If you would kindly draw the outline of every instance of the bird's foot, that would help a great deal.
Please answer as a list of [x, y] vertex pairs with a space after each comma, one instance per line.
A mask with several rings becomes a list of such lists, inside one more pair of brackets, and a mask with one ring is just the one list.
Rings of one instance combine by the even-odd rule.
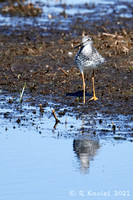
[[94, 96], [90, 99], [88, 100], [94, 100], [95, 101], [99, 99], [95, 96]]

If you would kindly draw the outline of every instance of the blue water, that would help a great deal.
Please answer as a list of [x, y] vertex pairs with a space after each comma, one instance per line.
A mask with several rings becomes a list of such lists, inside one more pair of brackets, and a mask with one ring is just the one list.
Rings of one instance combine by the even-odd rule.
[[[34, 0], [31, 2], [37, 4], [35, 5], [41, 7], [43, 11], [42, 15], [37, 17], [21, 17], [11, 16], [11, 17], [8, 15], [4, 16], [0, 14], [0, 21], [1, 25], [6, 26], [10, 26], [19, 29], [20, 27], [24, 29], [26, 26], [30, 25], [40, 27], [46, 29], [52, 25], [54, 29], [55, 27], [59, 29], [69, 30], [70, 25], [71, 27], [72, 21], [74, 16], [82, 18], [83, 21], [90, 20], [99, 20], [104, 17], [106, 17], [111, 14], [114, 16], [114, 12], [117, 18], [119, 15], [119, 17], [132, 18], [133, 16], [132, 8], [133, 4], [132, 0], [125, 1], [107, 0], [98, 0], [94, 1], [94, 0], [90, 1], [84, 0], [73, 1], [67, 0], [58, 1], [54, 0], [42, 0], [38, 1]], [[65, 17], [61, 14], [66, 13]], [[85, 4], [87, 4], [89, 8], [87, 8]], [[3, 2], [0, 6], [4, 5]], [[84, 14], [84, 16], [81, 15]]]
[[[68, 112], [63, 116], [59, 117], [60, 121], [55, 127], [55, 120], [52, 114], [52, 109], [57, 107], [57, 105], [48, 100], [48, 106], [44, 110], [44, 114], [40, 114], [39, 106], [31, 106], [26, 100], [29, 95], [24, 95], [25, 101], [21, 104], [19, 104], [19, 95], [13, 98], [13, 103], [9, 104], [7, 101], [13, 97], [11, 96], [1, 94], [0, 99], [0, 200], [46, 200], [72, 200], [88, 199], [95, 200], [132, 200], [133, 198], [132, 182], [133, 172], [133, 161], [132, 157], [133, 153], [132, 131], [133, 123], [131, 120], [131, 116], [124, 116], [120, 115], [108, 117], [103, 116], [99, 113], [95, 114], [82, 115], [79, 117], [68, 108]], [[113, 133], [111, 126], [111, 120], [116, 124], [116, 133]], [[102, 119], [102, 123], [99, 123], [99, 119]], [[20, 120], [19, 124], [17, 121], [18, 117]], [[56, 113], [58, 117], [59, 110]], [[60, 111], [64, 109], [60, 107]], [[94, 130], [97, 134], [94, 135]]]
[[[98, 141], [100, 147], [96, 150], [96, 154], [88, 159], [88, 168], [86, 164], [84, 170], [84, 165], [74, 150], [73, 146], [74, 140], [69, 138], [70, 139], [46, 138], [34, 132], [27, 131], [26, 132], [15, 130], [12, 132], [5, 133], [0, 135], [0, 159], [1, 163], [0, 172], [0, 199], [3, 200], [30, 200], [28, 199], [37, 200], [35, 199], [42, 200], [62, 199], [66, 200], [71, 199], [97, 199], [126, 200], [124, 199], [131, 200], [133, 197], [132, 183], [133, 167], [133, 161], [132, 157], [133, 153], [133, 144], [130, 142], [125, 142], [103, 141], [105, 140]], [[87, 159], [88, 154], [83, 156]], [[95, 196], [100, 195], [100, 198]]]

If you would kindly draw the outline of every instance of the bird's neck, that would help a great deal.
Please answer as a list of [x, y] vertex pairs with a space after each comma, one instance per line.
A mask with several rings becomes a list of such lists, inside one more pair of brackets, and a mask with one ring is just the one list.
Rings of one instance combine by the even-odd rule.
[[86, 44], [82, 50], [82, 53], [86, 56], [92, 53], [92, 47], [89, 43], [87, 46]]

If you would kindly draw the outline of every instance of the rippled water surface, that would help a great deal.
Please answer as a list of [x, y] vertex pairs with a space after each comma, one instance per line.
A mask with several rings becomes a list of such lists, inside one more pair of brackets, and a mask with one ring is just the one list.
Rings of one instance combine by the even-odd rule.
[[[35, 0], [31, 2], [34, 3], [38, 6], [42, 8], [43, 12], [41, 16], [37, 17], [19, 17], [6, 15], [6, 16], [0, 14], [0, 21], [1, 25], [12, 26], [12, 27], [17, 26], [24, 28], [25, 26], [29, 25], [42, 27], [42, 28], [46, 29], [49, 25], [55, 28], [55, 27], [59, 29], [69, 30], [69, 28], [72, 23], [73, 17], [81, 17], [84, 22], [87, 20], [99, 20], [103, 17], [107, 18], [106, 17], [111, 14], [112, 15], [116, 17], [119, 17], [132, 18], [133, 16], [132, 10], [133, 4], [132, 0], [124, 1], [106, 0], [102, 1], [100, 0], [92, 1], [80, 0], [76, 1], [64, 0], [60, 1], [56, 0], [46, 1], [44, 0], [36, 1]], [[85, 16], [80, 16], [83, 14]], [[2, 6], [4, 3], [0, 5]]]
[[[28, 199], [36, 200], [71, 199], [79, 199], [122, 200], [130, 200], [133, 198], [132, 185], [133, 163], [132, 154], [133, 156], [132, 129], [133, 125], [131, 116], [104, 117], [100, 114], [94, 114], [82, 115], [78, 117], [68, 109], [68, 112], [63, 116], [59, 117], [61, 123], [55, 124], [55, 120], [52, 114], [52, 109], [57, 107], [57, 105], [48, 100], [48, 105], [44, 110], [43, 114], [40, 113], [39, 106], [31, 105], [25, 102], [21, 104], [18, 101], [20, 97], [14, 97], [1, 94], [0, 113], [0, 179], [0, 200], [16, 200], [20, 199], [30, 200]], [[116, 124], [116, 132], [113, 131], [111, 120]], [[62, 111], [62, 110], [67, 108], [61, 108], [57, 114]], [[10, 101], [11, 98], [14, 102]]]

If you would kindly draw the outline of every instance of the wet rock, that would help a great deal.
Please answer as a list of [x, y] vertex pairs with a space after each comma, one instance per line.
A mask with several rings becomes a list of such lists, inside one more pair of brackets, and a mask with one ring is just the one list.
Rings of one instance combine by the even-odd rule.
[[11, 114], [10, 112], [6, 112], [5, 114], [4, 112], [4, 118], [8, 118], [12, 115]]
[[21, 121], [21, 119], [19, 118], [15, 121], [19, 124]]
[[9, 98], [8, 103], [12, 104], [14, 102], [12, 101], [14, 100], [10, 99]]

